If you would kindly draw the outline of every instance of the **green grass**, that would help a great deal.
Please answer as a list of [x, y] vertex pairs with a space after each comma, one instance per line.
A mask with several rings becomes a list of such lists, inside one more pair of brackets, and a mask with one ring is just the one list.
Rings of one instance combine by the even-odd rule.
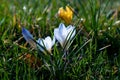
[[[48, 79], [53, 80], [89, 80], [119, 80], [120, 78], [120, 24], [116, 24], [114, 23], [120, 19], [120, 6], [119, 0], [105, 0], [107, 1], [99, 0], [85, 0], [87, 1], [77, 0], [72, 1], [66, 0], [28, 0], [0, 0], [0, 56], [0, 80], [44, 80]], [[30, 45], [26, 43], [25, 39], [22, 37], [21, 26], [26, 28], [31, 32], [34, 37], [34, 39], [38, 39], [40, 37], [44, 38], [48, 35], [52, 37], [53, 35], [54, 28], [57, 28], [61, 22], [65, 23], [55, 15], [57, 14], [57, 13], [60, 7], [66, 7], [64, 6], [69, 5], [75, 10], [76, 14], [74, 14], [72, 22], [76, 27], [77, 31], [77, 34], [71, 46], [70, 47], [66, 60], [62, 60], [63, 51], [62, 47], [56, 44], [53, 48], [52, 52], [53, 56], [48, 55], [44, 55], [40, 52], [41, 55], [38, 54], [37, 50], [33, 49]], [[28, 58], [26, 58], [25, 54], [31, 54], [33, 58], [32, 57], [33, 62], [29, 62]], [[82, 17], [85, 21], [81, 22], [79, 21]], [[113, 14], [109, 12], [116, 10]], [[26, 6], [26, 10], [22, 9]], [[41, 64], [37, 63], [40, 61]], [[34, 57], [35, 60], [33, 60]], [[116, 15], [114, 14], [117, 13]]]

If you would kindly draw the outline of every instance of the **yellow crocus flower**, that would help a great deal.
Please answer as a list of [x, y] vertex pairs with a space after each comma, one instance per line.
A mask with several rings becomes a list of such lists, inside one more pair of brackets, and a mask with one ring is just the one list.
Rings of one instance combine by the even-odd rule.
[[72, 9], [68, 6], [66, 6], [66, 9], [63, 9], [63, 7], [59, 8], [58, 15], [58, 16], [68, 24], [71, 23], [72, 17], [73, 17], [73, 13]]

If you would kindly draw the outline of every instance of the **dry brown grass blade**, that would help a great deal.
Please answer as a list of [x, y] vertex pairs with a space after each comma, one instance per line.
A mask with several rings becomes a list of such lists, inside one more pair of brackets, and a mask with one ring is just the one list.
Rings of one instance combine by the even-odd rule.
[[23, 55], [22, 55], [17, 59], [22, 60], [23, 60], [29, 65], [30, 65], [31, 68], [38, 68], [42, 65], [42, 61], [38, 58], [31, 54], [27, 53]]

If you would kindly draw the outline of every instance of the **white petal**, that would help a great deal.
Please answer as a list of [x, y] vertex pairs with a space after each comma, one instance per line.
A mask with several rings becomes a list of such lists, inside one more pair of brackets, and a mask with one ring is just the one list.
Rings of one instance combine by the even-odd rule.
[[45, 38], [44, 43], [47, 50], [50, 50], [52, 47], [52, 40], [49, 36]]
[[[40, 45], [44, 47], [43, 43], [43, 39], [39, 38], [37, 41]], [[38, 47], [43, 53], [44, 51], [44, 49], [38, 45]]]
[[54, 30], [54, 35], [55, 37], [61, 45], [65, 42], [64, 41], [62, 38], [60, 32], [59, 34], [59, 29], [57, 28], [55, 29]]
[[62, 31], [66, 30], [65, 25], [62, 23], [60, 23], [59, 28], [60, 32], [64, 32]]
[[71, 29], [75, 27], [71, 25], [69, 25], [69, 27], [68, 25], [66, 29], [69, 30], [73, 30]]
[[59, 26], [59, 31], [60, 35], [63, 40], [64, 42], [67, 36], [67, 31], [65, 26], [62, 22]]
[[43, 43], [43, 39], [39, 38], [37, 41], [40, 45], [44, 46]]

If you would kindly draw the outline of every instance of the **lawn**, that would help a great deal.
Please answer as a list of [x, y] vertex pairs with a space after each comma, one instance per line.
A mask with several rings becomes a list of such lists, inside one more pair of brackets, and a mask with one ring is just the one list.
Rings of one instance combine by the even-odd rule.
[[[0, 0], [0, 80], [120, 80], [120, 0]], [[61, 8], [63, 11], [61, 14], [59, 11]], [[69, 9], [68, 13], [64, 10]]]

